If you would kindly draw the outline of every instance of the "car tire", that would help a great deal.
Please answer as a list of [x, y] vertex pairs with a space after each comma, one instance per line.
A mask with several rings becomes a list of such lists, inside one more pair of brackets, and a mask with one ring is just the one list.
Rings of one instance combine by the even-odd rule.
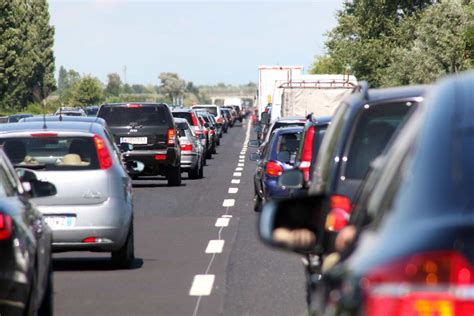
[[188, 172], [188, 175], [190, 179], [195, 179], [199, 178], [200, 168], [201, 170], [201, 164], [198, 162], [195, 167]]
[[128, 232], [124, 245], [116, 251], [113, 251], [111, 255], [113, 264], [120, 268], [127, 269], [131, 269], [132, 265], [135, 258], [134, 253], [134, 240], [133, 217]]
[[254, 200], [254, 211], [257, 212], [261, 212], [262, 206], [262, 200], [257, 193], [256, 195], [255, 193]]
[[211, 153], [213, 154], [217, 154], [216, 147], [215, 145], [212, 149]]
[[170, 167], [168, 171], [168, 186], [180, 186], [182, 181], [181, 180], [181, 167], [179, 166], [175, 167]]
[[43, 299], [39, 308], [38, 313], [39, 316], [52, 316], [54, 313], [54, 301], [53, 280], [53, 274], [52, 261], [50, 261], [50, 264], [46, 289], [44, 294]]
[[216, 143], [217, 146], [220, 146], [220, 139], [219, 137]]
[[198, 177], [200, 179], [202, 179], [204, 176], [204, 162], [202, 162], [200, 166]]

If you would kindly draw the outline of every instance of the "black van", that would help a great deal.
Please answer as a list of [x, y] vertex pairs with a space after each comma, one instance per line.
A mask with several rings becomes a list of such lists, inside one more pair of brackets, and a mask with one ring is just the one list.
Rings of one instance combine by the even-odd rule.
[[117, 144], [129, 143], [133, 145], [133, 150], [124, 153], [123, 156], [126, 162], [133, 162], [135, 171], [131, 176], [135, 178], [141, 175], [158, 175], [167, 176], [169, 186], [181, 186], [180, 154], [180, 146], [174, 120], [170, 110], [166, 104], [148, 103], [116, 103], [102, 105], [97, 116], [103, 118], [107, 123], [114, 135], [115, 140]]

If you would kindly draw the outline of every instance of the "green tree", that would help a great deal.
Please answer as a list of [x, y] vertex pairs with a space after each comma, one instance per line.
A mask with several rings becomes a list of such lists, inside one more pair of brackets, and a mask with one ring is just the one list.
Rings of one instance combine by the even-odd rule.
[[185, 90], [186, 86], [186, 82], [182, 79], [175, 73], [161, 73], [159, 77], [161, 83], [159, 87], [161, 93], [165, 94], [171, 101], [178, 97], [184, 95]]
[[127, 83], [123, 85], [123, 93], [128, 94], [130, 94], [134, 93], [134, 92], [131, 86]]
[[58, 93], [60, 93], [64, 91], [66, 89], [68, 72], [67, 71], [63, 66], [60, 66], [58, 77], [57, 90]]
[[133, 93], [139, 94], [143, 94], [146, 93], [147, 90], [145, 86], [141, 84], [133, 84], [131, 87], [133, 91]]
[[84, 106], [100, 104], [104, 99], [102, 83], [96, 78], [89, 75], [83, 77], [76, 85], [74, 89], [73, 99], [72, 101], [74, 106]]
[[310, 73], [313, 74], [342, 74], [346, 71], [346, 67], [338, 60], [337, 60], [330, 56], [316, 56], [313, 65], [311, 66]]
[[115, 73], [110, 73], [112, 74], [108, 74], [108, 81], [105, 90], [106, 95], [111, 96], [119, 96], [123, 89], [123, 85], [121, 80], [119, 74]]
[[424, 11], [416, 22], [414, 34], [415, 38], [411, 45], [404, 47], [399, 47], [393, 51], [390, 65], [385, 71], [383, 85], [399, 85], [421, 83], [429, 83], [446, 74], [455, 73], [468, 69], [472, 66], [469, 43], [469, 29], [472, 25], [474, 18], [473, 12], [459, 2], [444, 2], [432, 6]]

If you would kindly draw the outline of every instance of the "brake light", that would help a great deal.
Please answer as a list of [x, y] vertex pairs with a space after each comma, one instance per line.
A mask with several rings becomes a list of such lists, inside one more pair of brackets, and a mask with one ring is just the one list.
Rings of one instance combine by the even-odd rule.
[[166, 154], [158, 154], [154, 156], [154, 159], [157, 160], [166, 160]]
[[282, 167], [278, 162], [274, 161], [268, 161], [266, 165], [266, 174], [269, 176], [279, 176], [283, 173], [283, 169]]
[[301, 161], [299, 168], [303, 173], [304, 177], [304, 181], [309, 181], [311, 163], [313, 152], [313, 142], [315, 131], [315, 126], [310, 126], [306, 134], [305, 140], [303, 145], [303, 149]]
[[193, 145], [191, 144], [181, 144], [181, 150], [184, 151], [192, 151], [193, 149]]
[[13, 228], [11, 216], [0, 213], [0, 240], [5, 240], [9, 239], [12, 235]]
[[198, 126], [198, 124], [199, 126], [198, 121], [194, 113], [191, 113], [192, 123], [193, 121], [193, 126]]
[[210, 130], [210, 134], [213, 135], [215, 135], [215, 131], [214, 130]]
[[43, 132], [40, 132], [36, 133], [31, 133], [30, 135], [33, 137], [57, 137], [58, 135], [57, 133]]
[[104, 141], [99, 135], [95, 135], [93, 138], [97, 153], [99, 162], [99, 165], [102, 170], [106, 170], [112, 167], [113, 162], [106, 145]]
[[167, 138], [168, 136], [167, 140], [167, 144], [170, 145], [174, 145], [175, 143], [175, 138], [176, 132], [174, 128], [169, 128], [168, 131]]
[[194, 131], [194, 132], [196, 136], [200, 136], [202, 133], [202, 131], [198, 128], [197, 127]]
[[474, 269], [462, 254], [454, 251], [436, 251], [418, 254], [375, 268], [362, 278], [360, 284], [365, 293], [367, 316], [377, 315], [471, 315], [474, 308], [474, 298], [471, 293], [474, 277]]
[[347, 226], [351, 212], [351, 200], [345, 196], [339, 195], [333, 195], [330, 199], [330, 210], [326, 218], [325, 228], [329, 231], [338, 231]]
[[127, 104], [127, 107], [130, 108], [139, 108], [143, 106], [140, 104]]
[[223, 124], [224, 122], [224, 118], [220, 117], [218, 118], [216, 119], [218, 120], [216, 120], [218, 124]]
[[81, 242], [86, 243], [96, 243], [97, 238], [95, 237], [88, 237], [86, 238]]

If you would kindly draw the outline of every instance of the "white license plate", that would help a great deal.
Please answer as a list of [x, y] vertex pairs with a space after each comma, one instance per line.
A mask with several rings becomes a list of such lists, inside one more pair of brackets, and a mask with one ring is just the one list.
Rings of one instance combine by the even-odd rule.
[[147, 144], [147, 137], [121, 137], [120, 140], [121, 143], [138, 144]]
[[44, 216], [44, 219], [47, 224], [52, 228], [65, 228], [74, 227], [76, 222], [76, 217], [74, 216]]

